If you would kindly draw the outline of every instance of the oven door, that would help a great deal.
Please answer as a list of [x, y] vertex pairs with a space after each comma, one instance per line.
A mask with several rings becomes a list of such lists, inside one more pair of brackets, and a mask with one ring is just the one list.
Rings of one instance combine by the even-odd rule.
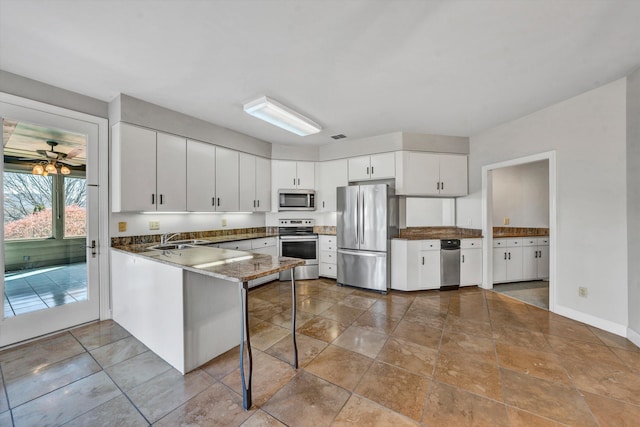
[[290, 257], [304, 259], [306, 265], [318, 265], [318, 237], [298, 236], [280, 236], [280, 250], [279, 252], [280, 256]]

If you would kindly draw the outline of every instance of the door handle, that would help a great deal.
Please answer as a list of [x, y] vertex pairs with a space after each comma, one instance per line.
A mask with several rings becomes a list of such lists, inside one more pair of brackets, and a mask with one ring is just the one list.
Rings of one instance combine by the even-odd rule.
[[90, 249], [91, 249], [91, 254], [93, 258], [95, 258], [97, 254], [97, 249], [96, 242], [97, 241], [93, 240], [91, 241], [91, 245], [85, 246]]
[[362, 208], [361, 212], [362, 220], [362, 227], [361, 244], [365, 244], [364, 236], [365, 232], [365, 212], [364, 214], [365, 206], [365, 197], [363, 193], [362, 195]]

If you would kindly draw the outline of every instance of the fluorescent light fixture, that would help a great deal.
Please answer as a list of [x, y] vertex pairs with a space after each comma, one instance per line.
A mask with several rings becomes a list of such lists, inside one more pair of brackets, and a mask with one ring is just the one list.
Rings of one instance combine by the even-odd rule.
[[316, 123], [304, 116], [270, 98], [264, 96], [244, 104], [244, 111], [253, 116], [288, 131], [296, 134], [302, 136], [318, 133], [322, 128]]

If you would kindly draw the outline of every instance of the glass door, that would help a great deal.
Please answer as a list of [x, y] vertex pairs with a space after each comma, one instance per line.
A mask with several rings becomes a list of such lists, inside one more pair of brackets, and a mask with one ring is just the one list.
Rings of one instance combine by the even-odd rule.
[[98, 176], [91, 169], [97, 169], [97, 125], [80, 120], [25, 108], [2, 104], [3, 149], [2, 182], [3, 195], [2, 200], [3, 230], [2, 253], [4, 273], [0, 287], [3, 297], [3, 309], [0, 319], [0, 347], [87, 322], [98, 319], [100, 307], [99, 268], [95, 245], [98, 233], [98, 187], [91, 182]]

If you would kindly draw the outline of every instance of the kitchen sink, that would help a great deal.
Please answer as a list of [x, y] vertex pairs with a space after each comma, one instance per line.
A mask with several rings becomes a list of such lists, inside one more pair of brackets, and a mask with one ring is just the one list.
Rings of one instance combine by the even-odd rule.
[[168, 245], [172, 244], [187, 245], [202, 245], [211, 243], [211, 242], [207, 240], [193, 239], [188, 239], [184, 240], [173, 240], [169, 242], [165, 243]]
[[194, 244], [178, 243], [168, 243], [166, 244], [160, 244], [152, 246], [151, 246], [147, 249], [154, 250], [178, 250], [196, 246]]

